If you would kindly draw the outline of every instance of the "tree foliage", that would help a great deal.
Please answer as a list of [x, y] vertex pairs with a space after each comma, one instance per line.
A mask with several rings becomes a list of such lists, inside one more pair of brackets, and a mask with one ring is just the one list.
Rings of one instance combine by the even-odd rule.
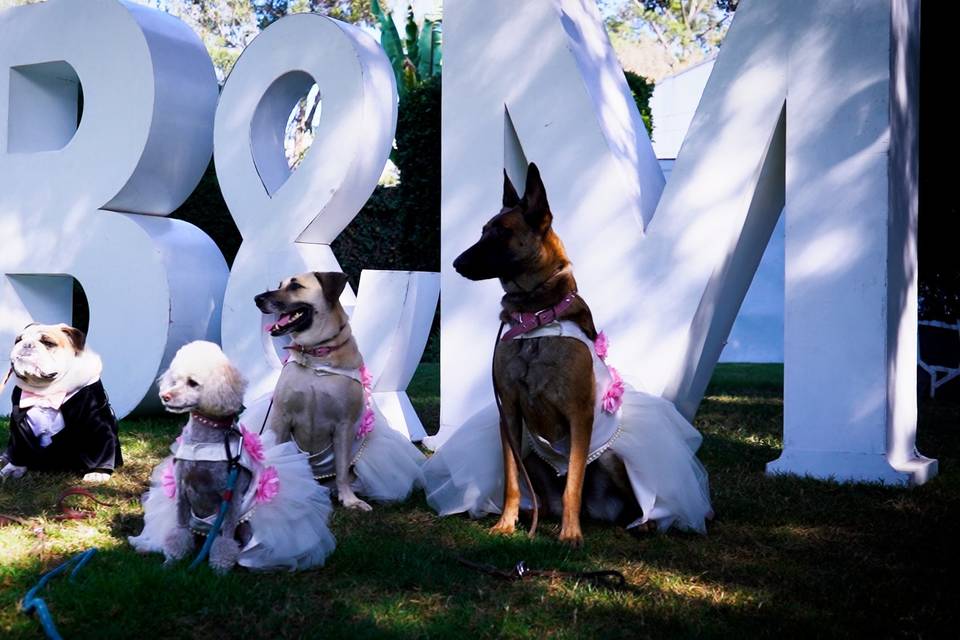
[[653, 128], [652, 112], [649, 102], [653, 94], [654, 84], [638, 74], [628, 70], [623, 73], [625, 73], [626, 80], [645, 126], [649, 135], [653, 134]]
[[221, 84], [243, 50], [260, 31], [250, 0], [136, 0], [143, 4], [161, 9], [181, 19], [199, 35], [210, 55]]
[[634, 42], [655, 41], [666, 54], [670, 69], [674, 73], [715, 53], [719, 47], [729, 26], [730, 20], [739, 0], [606, 0], [604, 6], [607, 17], [607, 26], [614, 41]]
[[256, 14], [260, 27], [264, 28], [279, 18], [292, 13], [311, 12], [319, 13], [346, 22], [372, 25], [375, 21], [371, 11], [371, 0], [250, 0]]

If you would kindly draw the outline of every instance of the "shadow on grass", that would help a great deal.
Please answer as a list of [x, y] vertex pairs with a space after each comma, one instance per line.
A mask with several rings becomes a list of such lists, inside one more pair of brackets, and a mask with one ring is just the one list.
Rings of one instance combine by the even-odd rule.
[[[533, 542], [520, 533], [504, 538], [486, 533], [494, 519], [438, 518], [427, 509], [422, 494], [403, 506], [377, 506], [371, 514], [336, 510], [331, 526], [340, 543], [326, 568], [295, 574], [256, 574], [240, 570], [218, 579], [206, 568], [188, 574], [185, 563], [164, 570], [160, 554], [139, 556], [126, 545], [125, 536], [139, 531], [142, 520], [138, 500], [150, 471], [179, 429], [179, 421], [124, 421], [124, 446], [137, 455], [108, 487], [118, 504], [102, 510], [94, 520], [68, 523], [42, 521], [49, 534], [44, 563], [30, 549], [36, 541], [21, 527], [0, 528], [0, 636], [37, 637], [37, 623], [16, 613], [16, 601], [45, 567], [94, 543], [104, 548], [74, 584], [58, 581], [48, 590], [48, 601], [66, 637], [305, 637], [309, 638], [508, 637], [565, 637], [818, 636], [876, 637], [933, 635], [956, 626], [958, 590], [951, 573], [960, 508], [960, 475], [955, 471], [960, 434], [955, 427], [960, 407], [935, 403], [921, 407], [920, 442], [924, 451], [941, 459], [941, 477], [913, 490], [867, 485], [842, 485], [803, 478], [766, 476], [763, 465], [779, 455], [783, 406], [770, 370], [758, 376], [742, 371], [751, 388], [713, 386], [695, 421], [706, 437], [700, 454], [710, 474], [713, 500], [718, 516], [706, 537], [678, 534], [638, 536], [601, 524], [585, 522], [586, 549], [576, 552], [557, 543], [558, 521], [546, 519]], [[622, 571], [637, 589], [633, 594], [606, 591], [585, 583], [555, 579], [506, 583], [468, 569], [456, 563], [457, 556], [507, 569], [523, 559], [533, 568], [569, 570], [612, 568]], [[64, 479], [51, 477], [23, 489], [16, 499], [40, 515]], [[1, 504], [11, 504], [6, 488], [0, 491]]]

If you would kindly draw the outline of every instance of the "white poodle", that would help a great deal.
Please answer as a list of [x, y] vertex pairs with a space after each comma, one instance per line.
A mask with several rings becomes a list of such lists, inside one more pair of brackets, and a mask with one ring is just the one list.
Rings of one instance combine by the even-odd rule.
[[[161, 401], [169, 412], [191, 414], [186, 426], [172, 449], [174, 454], [155, 470], [151, 490], [144, 496], [145, 526], [142, 534], [129, 540], [140, 551], [163, 551], [167, 564], [185, 558], [195, 550], [195, 534], [208, 535], [224, 500], [228, 498], [228, 507], [220, 529], [210, 549], [210, 566], [220, 574], [230, 570], [236, 563], [253, 568], [304, 568], [322, 563], [336, 544], [326, 525], [331, 509], [328, 491], [315, 484], [306, 457], [290, 446], [272, 446], [237, 422], [246, 382], [216, 344], [199, 341], [182, 346], [159, 381]], [[233, 467], [239, 468], [235, 486], [228, 492], [228, 478]]]

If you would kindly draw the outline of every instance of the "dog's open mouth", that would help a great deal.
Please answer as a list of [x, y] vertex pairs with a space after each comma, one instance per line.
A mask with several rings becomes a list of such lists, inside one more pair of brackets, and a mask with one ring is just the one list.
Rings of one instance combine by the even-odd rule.
[[19, 358], [15, 358], [11, 362], [15, 376], [26, 383], [44, 383], [51, 382], [59, 376], [59, 372], [55, 371], [51, 372], [45, 371], [39, 366], [32, 362]]
[[313, 309], [308, 305], [302, 305], [278, 315], [277, 321], [272, 324], [267, 326], [266, 329], [272, 336], [277, 337], [296, 331], [301, 331], [307, 329], [312, 321]]

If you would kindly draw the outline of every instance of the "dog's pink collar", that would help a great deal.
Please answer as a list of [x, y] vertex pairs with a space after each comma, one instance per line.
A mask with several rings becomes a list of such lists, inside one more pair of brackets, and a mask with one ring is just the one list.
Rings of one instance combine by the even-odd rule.
[[325, 357], [344, 345], [322, 346], [317, 346], [308, 348], [298, 344], [293, 343], [282, 348], [293, 351], [299, 353], [316, 357]]
[[501, 341], [509, 340], [556, 321], [562, 313], [570, 307], [577, 295], [576, 289], [566, 295], [560, 302], [553, 306], [536, 312], [512, 312], [509, 319], [510, 329], [501, 337]]
[[236, 423], [236, 416], [222, 417], [216, 417], [210, 416], [196, 412], [191, 412], [191, 419], [196, 422], [208, 427], [226, 429], [230, 428]]

